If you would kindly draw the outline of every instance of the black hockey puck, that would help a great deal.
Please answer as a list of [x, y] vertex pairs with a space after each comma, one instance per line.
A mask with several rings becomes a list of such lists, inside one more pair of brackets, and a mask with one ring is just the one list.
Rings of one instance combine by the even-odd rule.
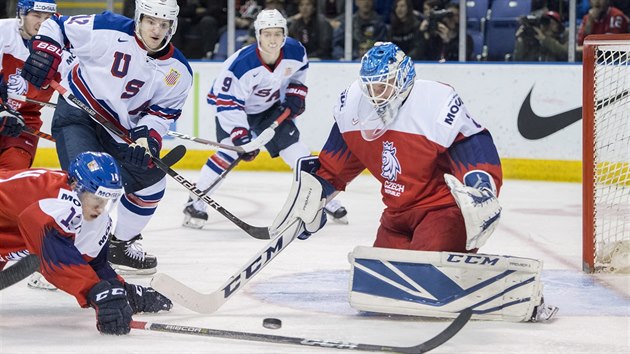
[[281, 320], [276, 318], [265, 318], [263, 321], [263, 327], [270, 329], [277, 329], [281, 328], [282, 324]]

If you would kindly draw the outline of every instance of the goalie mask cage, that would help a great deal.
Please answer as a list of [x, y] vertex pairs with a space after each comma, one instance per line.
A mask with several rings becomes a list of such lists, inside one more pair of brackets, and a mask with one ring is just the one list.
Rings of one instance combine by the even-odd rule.
[[630, 35], [618, 35], [608, 34], [588, 36], [584, 42], [583, 61], [583, 271], [588, 272], [630, 272], [630, 100]]

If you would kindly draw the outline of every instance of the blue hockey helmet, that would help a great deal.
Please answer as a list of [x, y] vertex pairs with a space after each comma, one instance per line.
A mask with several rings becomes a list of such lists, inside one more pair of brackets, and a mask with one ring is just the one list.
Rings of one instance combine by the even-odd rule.
[[18, 0], [17, 5], [16, 13], [18, 18], [22, 16], [26, 16], [30, 11], [35, 11], [49, 13], [56, 13], [57, 9], [56, 0]]
[[415, 76], [414, 63], [398, 46], [390, 42], [376, 42], [374, 46], [362, 56], [360, 71], [360, 85], [363, 95], [371, 102], [375, 114], [364, 116], [362, 132], [365, 140], [374, 140], [385, 132], [388, 126], [395, 118], [400, 107], [413, 87]]
[[123, 194], [123, 188], [118, 165], [112, 156], [106, 153], [96, 152], [83, 152], [77, 156], [73, 162], [69, 165], [68, 172], [71, 180], [76, 183], [74, 190], [78, 193], [89, 192], [100, 198], [107, 199], [117, 199]]

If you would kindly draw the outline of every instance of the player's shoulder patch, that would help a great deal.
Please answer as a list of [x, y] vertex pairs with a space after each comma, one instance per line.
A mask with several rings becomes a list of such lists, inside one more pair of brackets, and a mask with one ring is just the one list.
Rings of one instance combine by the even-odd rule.
[[83, 219], [82, 214], [82, 206], [77, 194], [72, 191], [61, 188], [60, 187], [57, 198], [47, 198], [39, 201], [39, 206], [42, 212], [53, 218], [58, 226], [66, 233], [76, 233], [80, 231]]

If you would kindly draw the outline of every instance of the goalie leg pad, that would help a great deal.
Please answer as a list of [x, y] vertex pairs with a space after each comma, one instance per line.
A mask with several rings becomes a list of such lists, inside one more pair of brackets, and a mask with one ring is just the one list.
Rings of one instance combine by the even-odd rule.
[[464, 309], [473, 308], [473, 318], [480, 319], [515, 321], [527, 321], [531, 319], [535, 308], [542, 303], [542, 285], [540, 281], [542, 262], [532, 259], [505, 256], [448, 252], [432, 252], [388, 249], [359, 246], [348, 256], [351, 266], [350, 289], [350, 305], [357, 310], [395, 314], [454, 318]]

